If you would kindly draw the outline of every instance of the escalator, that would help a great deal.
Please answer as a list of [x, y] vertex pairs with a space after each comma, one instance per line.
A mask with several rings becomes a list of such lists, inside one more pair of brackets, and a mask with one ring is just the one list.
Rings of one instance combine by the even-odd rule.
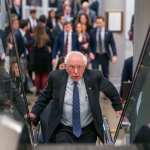
[[120, 134], [123, 127], [123, 122], [125, 118], [128, 120], [128, 125], [124, 128], [126, 128], [125, 136], [127, 137], [126, 140], [126, 144], [133, 144], [135, 141], [136, 136], [141, 127], [150, 123], [150, 115], [149, 117], [150, 109], [149, 110], [150, 103], [149, 99], [150, 95], [149, 89], [150, 85], [150, 27], [149, 27], [142, 50], [140, 55], [139, 60], [134, 73], [132, 84], [131, 84], [124, 108], [115, 134], [114, 141], [115, 143], [119, 137]]

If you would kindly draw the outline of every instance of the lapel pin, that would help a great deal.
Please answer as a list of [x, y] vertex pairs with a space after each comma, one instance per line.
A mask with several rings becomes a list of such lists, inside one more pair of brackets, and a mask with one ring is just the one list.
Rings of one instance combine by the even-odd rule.
[[89, 86], [89, 90], [92, 90], [91, 86], [90, 88]]

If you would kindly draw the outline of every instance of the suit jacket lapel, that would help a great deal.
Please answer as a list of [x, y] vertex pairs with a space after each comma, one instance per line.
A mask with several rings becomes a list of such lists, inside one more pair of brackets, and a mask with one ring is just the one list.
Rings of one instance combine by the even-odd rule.
[[60, 102], [60, 109], [62, 112], [64, 100], [66, 88], [68, 77], [68, 75], [66, 71], [64, 71], [64, 75], [63, 73], [62, 77], [60, 77], [61, 82], [59, 83], [62, 83], [58, 86], [60, 86], [59, 98]]
[[84, 76], [83, 75], [84, 79], [85, 85], [88, 97], [89, 101], [89, 103], [92, 111], [92, 107], [93, 109], [95, 105], [94, 93], [94, 89], [93, 84], [92, 84], [90, 79], [90, 75], [88, 75], [88, 71], [85, 71]]
[[105, 34], [104, 39], [105, 43], [108, 35], [108, 31], [109, 30], [105, 29]]

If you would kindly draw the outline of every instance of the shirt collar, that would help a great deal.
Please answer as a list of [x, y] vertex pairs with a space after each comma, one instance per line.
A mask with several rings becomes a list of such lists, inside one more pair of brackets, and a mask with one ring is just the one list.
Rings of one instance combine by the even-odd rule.
[[[75, 81], [70, 78], [72, 77], [68, 77], [68, 81], [72, 86], [74, 82]], [[82, 80], [84, 79], [79, 79], [81, 80], [77, 81], [79, 86], [82, 84]]]
[[105, 32], [105, 27], [102, 27], [101, 30], [103, 32]]
[[68, 31], [70, 32], [65, 32], [66, 36], [67, 34], [70, 35], [71, 35], [72, 31]]
[[25, 35], [25, 32], [21, 29], [19, 29], [21, 33], [21, 34], [24, 38]]

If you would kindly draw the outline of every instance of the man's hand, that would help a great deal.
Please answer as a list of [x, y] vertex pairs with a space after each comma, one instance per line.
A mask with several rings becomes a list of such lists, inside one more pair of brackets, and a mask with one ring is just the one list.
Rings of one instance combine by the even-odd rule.
[[36, 115], [34, 113], [30, 112], [28, 115], [28, 116], [30, 119], [33, 125], [36, 126], [38, 124], [38, 120]]
[[112, 59], [112, 63], [115, 64], [117, 63], [117, 56], [113, 56]]
[[92, 61], [93, 60], [95, 59], [95, 55], [91, 52], [89, 53], [89, 57]]
[[55, 65], [56, 65], [57, 62], [56, 59], [52, 59], [52, 64]]

